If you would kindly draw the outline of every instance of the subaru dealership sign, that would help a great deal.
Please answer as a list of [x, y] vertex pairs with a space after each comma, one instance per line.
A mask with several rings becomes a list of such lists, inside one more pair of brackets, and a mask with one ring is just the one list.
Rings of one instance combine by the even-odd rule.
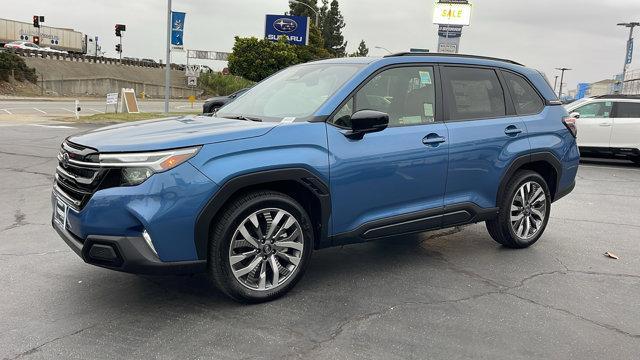
[[265, 38], [268, 40], [275, 41], [284, 36], [290, 44], [299, 45], [308, 45], [309, 27], [309, 18], [300, 16], [270, 15], [266, 15]]

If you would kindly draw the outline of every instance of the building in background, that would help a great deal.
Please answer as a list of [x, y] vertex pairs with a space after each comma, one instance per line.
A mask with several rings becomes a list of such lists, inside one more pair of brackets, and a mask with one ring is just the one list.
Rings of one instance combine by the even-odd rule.
[[592, 83], [591, 83], [588, 90], [587, 89], [586, 95], [591, 97], [603, 95], [609, 95], [614, 93], [614, 86], [616, 82], [614, 79], [607, 79]]
[[640, 69], [636, 69], [632, 70], [628, 70], [625, 75], [622, 92], [620, 93], [627, 95], [640, 95]]

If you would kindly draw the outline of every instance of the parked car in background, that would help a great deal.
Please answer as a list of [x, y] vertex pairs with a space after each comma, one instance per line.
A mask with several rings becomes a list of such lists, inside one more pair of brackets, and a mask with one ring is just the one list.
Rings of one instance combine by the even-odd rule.
[[213, 98], [206, 99], [203, 105], [203, 114], [211, 114], [215, 113], [218, 109], [227, 104], [233, 101], [248, 90], [251, 88], [244, 88], [229, 95], [225, 96], [211, 97]]
[[[207, 272], [220, 289], [237, 301], [258, 302], [281, 297], [301, 279], [314, 250], [485, 221], [490, 237], [507, 248], [527, 248], [540, 239], [550, 218], [551, 204], [573, 190], [579, 162], [574, 123], [540, 72], [511, 61], [484, 57], [403, 52], [382, 58], [346, 58], [307, 63], [287, 68], [261, 82], [218, 111], [215, 117], [182, 117], [121, 124], [68, 137], [60, 147], [52, 197], [52, 225], [65, 242], [87, 263], [124, 272], [165, 274]], [[529, 262], [540, 258], [534, 252]]]
[[565, 106], [576, 120], [576, 125], [579, 135], [577, 139], [581, 154], [595, 156], [604, 156], [626, 158], [640, 165], [640, 96], [610, 95], [605, 95], [580, 100]]
[[50, 47], [43, 47], [39, 49], [42, 51], [55, 53], [64, 54], [68, 54], [68, 52], [66, 51], [54, 49]]
[[39, 46], [31, 42], [25, 41], [14, 41], [4, 45], [4, 48], [14, 49], [33, 50], [39, 51], [43, 49]]
[[153, 59], [147, 58], [144, 58], [140, 59], [140, 62], [148, 64], [157, 64], [157, 62]]

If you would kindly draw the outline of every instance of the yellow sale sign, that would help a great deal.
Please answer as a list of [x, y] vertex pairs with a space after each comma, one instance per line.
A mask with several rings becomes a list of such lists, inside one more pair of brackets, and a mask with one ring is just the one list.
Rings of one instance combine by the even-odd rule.
[[468, 26], [470, 23], [472, 4], [456, 3], [443, 3], [437, 2], [434, 6], [433, 24], [459, 25]]

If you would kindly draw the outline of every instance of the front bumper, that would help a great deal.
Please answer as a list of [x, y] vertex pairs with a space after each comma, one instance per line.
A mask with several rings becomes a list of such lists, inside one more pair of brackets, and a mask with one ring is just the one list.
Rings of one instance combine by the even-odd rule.
[[144, 238], [140, 237], [112, 236], [98, 236], [90, 235], [83, 241], [66, 230], [60, 228], [53, 220], [52, 225], [58, 234], [76, 254], [82, 258], [86, 263], [114, 270], [131, 273], [157, 275], [180, 274], [192, 274], [206, 271], [206, 260], [186, 261], [164, 262], [159, 259], [146, 244]]

